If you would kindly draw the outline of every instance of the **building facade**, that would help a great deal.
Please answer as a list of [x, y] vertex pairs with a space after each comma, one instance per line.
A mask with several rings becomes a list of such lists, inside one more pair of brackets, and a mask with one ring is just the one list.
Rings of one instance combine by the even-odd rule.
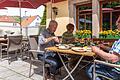
[[[100, 26], [102, 25], [100, 25], [101, 21], [100, 23], [101, 19], [101, 5], [102, 3], [112, 1], [110, 2], [114, 1], [118, 1], [116, 0], [63, 0], [63, 1], [55, 3], [51, 3], [51, 2], [46, 3], [47, 10], [46, 14], [47, 12], [46, 16], [47, 14], [47, 25], [45, 26], [48, 26], [50, 20], [52, 19], [57, 21], [58, 23], [58, 28], [56, 32], [55, 31], [56, 35], [61, 36], [64, 31], [65, 33], [66, 29], [66, 25], [69, 23], [73, 23], [75, 26], [75, 32], [78, 28], [79, 24], [79, 7], [80, 5], [84, 5], [86, 6], [91, 5], [92, 9], [92, 35], [98, 37], [99, 37]], [[56, 9], [56, 12], [55, 11], [54, 9]], [[57, 15], [56, 13], [57, 12]]]

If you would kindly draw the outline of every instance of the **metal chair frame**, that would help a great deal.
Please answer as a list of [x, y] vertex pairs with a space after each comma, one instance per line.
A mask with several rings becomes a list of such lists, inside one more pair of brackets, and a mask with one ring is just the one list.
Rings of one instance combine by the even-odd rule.
[[[34, 61], [40, 62], [42, 61], [38, 60], [37, 55], [39, 53], [43, 54], [44, 52], [45, 51], [41, 51], [37, 48], [39, 47], [36, 40], [35, 41], [35, 37], [29, 37], [28, 40], [29, 40], [29, 44], [30, 48], [29, 52], [30, 66], [29, 77], [31, 77], [31, 76], [32, 62]], [[32, 60], [32, 58], [33, 58], [33, 59]], [[44, 66], [43, 67], [44, 69]]]
[[10, 56], [10, 52], [14, 51], [15, 53], [15, 57], [17, 57], [17, 53], [19, 49], [21, 54], [22, 52], [22, 35], [15, 35], [13, 36], [8, 36], [7, 49], [6, 50], [7, 52], [8, 62], [10, 65], [10, 58], [11, 60]]
[[110, 63], [103, 61], [98, 60], [94, 60], [94, 64], [93, 73], [93, 80], [96, 80], [96, 76], [100, 76], [104, 78], [110, 80], [114, 80], [110, 78], [99, 74], [96, 74], [96, 70], [95, 69], [96, 63], [102, 64], [112, 67], [120, 68], [120, 65]]

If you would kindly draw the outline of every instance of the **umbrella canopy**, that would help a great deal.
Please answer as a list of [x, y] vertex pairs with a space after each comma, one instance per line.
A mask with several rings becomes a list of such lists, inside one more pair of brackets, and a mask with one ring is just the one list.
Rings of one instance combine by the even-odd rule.
[[6, 9], [6, 10], [8, 9], [4, 7], [0, 7], [0, 9]]
[[[54, 3], [62, 1], [65, 1], [63, 0], [0, 0], [0, 7], [15, 7], [28, 8], [36, 8], [43, 4], [48, 2], [51, 1]], [[21, 4], [21, 5], [20, 6], [20, 4]]]
[[[63, 0], [0, 0], [0, 7], [15, 7], [20, 8], [20, 27], [21, 25], [21, 8], [30, 8], [35, 9], [39, 7], [41, 5], [48, 2], [57, 3], [55, 2], [65, 1]], [[22, 35], [22, 28], [20, 28], [21, 33]]]
[[[0, 3], [0, 7], [15, 7], [28, 8], [37, 8], [38, 7], [47, 1], [48, 0], [1, 0]], [[21, 5], [20, 6], [20, 4], [21, 4]]]

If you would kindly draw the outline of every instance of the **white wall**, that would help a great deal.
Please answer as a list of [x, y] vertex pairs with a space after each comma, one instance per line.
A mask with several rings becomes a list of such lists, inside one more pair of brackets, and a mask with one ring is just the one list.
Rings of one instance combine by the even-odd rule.
[[16, 26], [13, 26], [13, 23], [4, 22], [0, 22], [0, 27], [4, 26], [7, 27], [8, 26], [9, 27], [10, 26], [15, 27], [20, 26], [19, 23], [16, 23]]

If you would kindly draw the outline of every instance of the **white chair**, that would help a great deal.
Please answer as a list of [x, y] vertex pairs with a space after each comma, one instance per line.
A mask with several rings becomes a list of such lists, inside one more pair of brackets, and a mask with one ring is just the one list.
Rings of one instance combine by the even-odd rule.
[[40, 62], [42, 61], [38, 60], [37, 54], [39, 54], [37, 53], [41, 54], [41, 58], [43, 58], [43, 55], [44, 51], [40, 51], [38, 47], [39, 47], [35, 38], [36, 37], [30, 37], [28, 38], [29, 40], [30, 47], [29, 54], [30, 62], [30, 66], [29, 77], [31, 77], [32, 62], [33, 63], [35, 61]]
[[110, 63], [103, 61], [98, 60], [94, 60], [94, 65], [93, 74], [94, 76], [93, 80], [96, 80], [96, 77], [99, 76], [104, 78], [108, 80], [114, 80], [106, 76], [99, 74], [97, 74], [95, 69], [96, 63], [105, 65], [115, 68], [120, 68], [120, 65]]

